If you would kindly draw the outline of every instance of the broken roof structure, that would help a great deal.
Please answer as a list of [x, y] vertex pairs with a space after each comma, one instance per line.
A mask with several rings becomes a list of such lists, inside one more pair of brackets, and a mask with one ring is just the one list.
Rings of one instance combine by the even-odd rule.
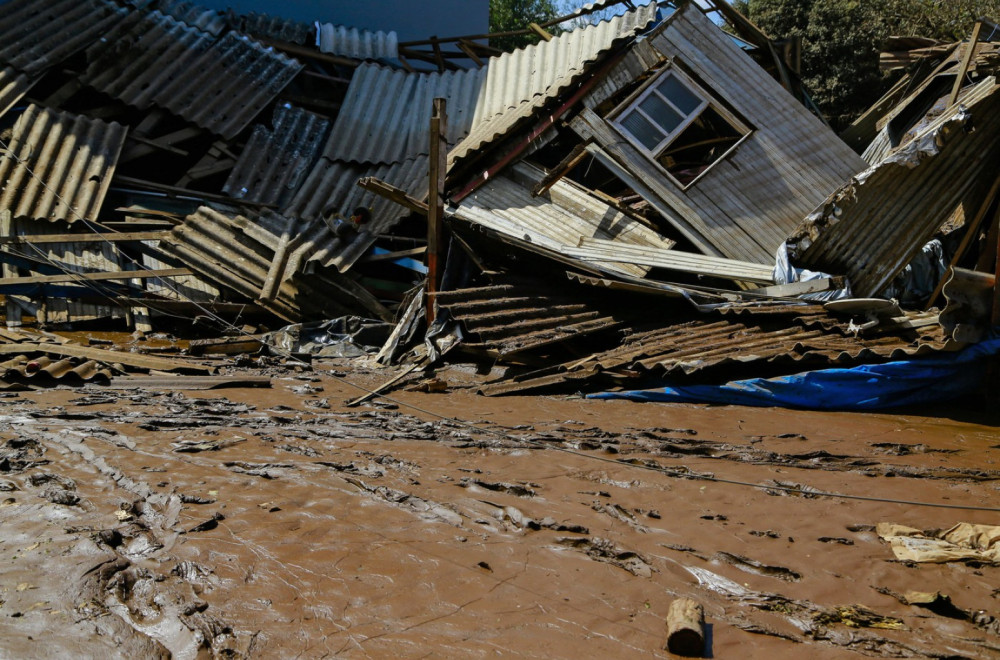
[[[823, 320], [823, 346], [806, 345], [816, 324], [783, 336], [781, 327], [745, 326], [729, 317], [694, 324], [688, 336], [675, 330], [700, 312], [739, 304], [793, 306], [797, 295], [875, 295], [887, 287], [942, 227], [982, 224], [996, 192], [988, 173], [1000, 134], [992, 121], [995, 61], [991, 44], [957, 47], [896, 41], [915, 58], [938, 58], [935, 72], [895, 89], [840, 139], [804, 100], [788, 53], [729, 7], [696, 2], [593, 3], [570, 15], [574, 28], [551, 34], [536, 25], [537, 43], [509, 52], [499, 51], [478, 35], [400, 44], [391, 33], [210, 10], [179, 0], [61, 2], [16, 0], [0, 5], [1, 106], [8, 126], [0, 166], [4, 272], [10, 323], [23, 312], [56, 323], [122, 316], [145, 327], [175, 312], [269, 315], [290, 323], [352, 314], [388, 320], [399, 314], [410, 338], [422, 314], [416, 291], [426, 281], [430, 315], [465, 328], [467, 351], [545, 368], [523, 382], [555, 384], [561, 374], [602, 372], [605, 362], [565, 363], [565, 348], [617, 355], [622, 332], [660, 338], [618, 307], [628, 300], [657, 300], [659, 330], [694, 345], [703, 326], [727, 327], [750, 343], [730, 342], [715, 363], [792, 364], [802, 355], [834, 361], [871, 361], [944, 348], [947, 339], [919, 331], [930, 317], [895, 314], [889, 339], [867, 343], [851, 326]], [[557, 291], [522, 296], [502, 315], [453, 302], [507, 288], [511, 271], [534, 272]], [[497, 349], [490, 338], [507, 336], [503, 318], [531, 318]], [[624, 356], [612, 370], [674, 375], [699, 369], [632, 369]], [[942, 99], [947, 84], [969, 77], [973, 83]], [[625, 9], [600, 21], [587, 16], [620, 3]], [[739, 37], [723, 31], [708, 14], [728, 21]], [[771, 341], [775, 351], [735, 356]], [[386, 347], [382, 355], [401, 356], [400, 346]], [[793, 313], [771, 318], [795, 324]]]

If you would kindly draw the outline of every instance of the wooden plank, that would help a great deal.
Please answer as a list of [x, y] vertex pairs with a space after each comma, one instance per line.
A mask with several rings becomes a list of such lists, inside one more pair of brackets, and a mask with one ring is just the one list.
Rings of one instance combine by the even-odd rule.
[[35, 352], [93, 360], [110, 364], [121, 364], [129, 367], [162, 371], [184, 370], [210, 373], [214, 367], [178, 359], [168, 359], [128, 352], [112, 351], [72, 344], [60, 344], [20, 343], [18, 344], [0, 344], [0, 355], [22, 354]]
[[30, 243], [34, 244], [67, 243], [117, 242], [134, 241], [161, 240], [169, 239], [170, 233], [166, 231], [151, 231], [146, 232], [97, 233], [83, 234], [22, 235], [16, 236], [6, 236], [0, 237], [0, 244]]
[[543, 40], [547, 42], [552, 40], [553, 36], [541, 27], [541, 26], [534, 22], [530, 22], [528, 25], [529, 29], [537, 35]]
[[[443, 273], [442, 253], [445, 242], [444, 225], [445, 180], [447, 173], [447, 103], [445, 98], [434, 98], [430, 127], [429, 176], [428, 194], [427, 235], [428, 242], [426, 256], [426, 264], [428, 268], [426, 292], [430, 295], [439, 290]], [[434, 320], [434, 301], [432, 295], [427, 296], [426, 318], [429, 326]]]
[[429, 208], [427, 204], [411, 196], [403, 190], [374, 177], [364, 177], [359, 180], [357, 185], [362, 188], [399, 204], [413, 211], [426, 216]]
[[0, 285], [29, 284], [56, 283], [64, 283], [84, 281], [107, 281], [137, 279], [161, 278], [192, 275], [192, 271], [186, 268], [176, 268], [172, 269], [165, 269], [142, 271], [129, 271], [93, 273], [80, 273], [57, 275], [0, 278]]
[[569, 154], [532, 189], [532, 195], [536, 197], [543, 194], [564, 177], [588, 155], [586, 148], [591, 141], [587, 140], [582, 143], [577, 145]]
[[111, 388], [139, 388], [151, 390], [210, 390], [226, 388], [271, 388], [271, 378], [267, 377], [238, 375], [236, 376], [169, 376], [114, 377], [110, 385]]
[[956, 78], [949, 98], [948, 105], [950, 107], [956, 103], [970, 66], [975, 54], [977, 45], [983, 25], [981, 21], [977, 21], [974, 26], [971, 36], [965, 51], [961, 65], [957, 72]]
[[427, 251], [427, 246], [422, 246], [411, 249], [381, 254], [375, 254], [369, 255], [360, 260], [361, 263], [373, 263], [378, 262], [391, 261], [402, 258], [419, 256], [424, 255]]

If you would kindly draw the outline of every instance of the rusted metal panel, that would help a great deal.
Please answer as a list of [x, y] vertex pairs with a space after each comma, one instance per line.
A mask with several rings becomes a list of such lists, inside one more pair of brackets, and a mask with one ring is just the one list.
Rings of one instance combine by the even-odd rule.
[[758, 369], [769, 364], [776, 372], [842, 366], [903, 359], [949, 349], [949, 341], [939, 325], [921, 327], [919, 331], [897, 330], [871, 336], [857, 336], [844, 330], [843, 323], [819, 313], [808, 313], [797, 317], [775, 314], [773, 318], [719, 319], [710, 317], [682, 323], [670, 324], [658, 329], [633, 333], [619, 346], [583, 360], [547, 368], [540, 372], [486, 385], [481, 391], [488, 395], [521, 393], [571, 382], [575, 388], [592, 389], [601, 387], [608, 382], [601, 375], [608, 372], [626, 372], [636, 377], [678, 380], [712, 369], [751, 365]]
[[455, 147], [449, 156], [450, 162], [457, 162], [509, 131], [515, 124], [530, 117], [547, 102], [560, 94], [587, 72], [590, 66], [613, 47], [651, 25], [656, 17], [656, 3], [650, 3], [593, 25], [588, 25], [521, 49], [491, 58], [486, 65], [486, 74], [481, 97], [477, 103], [469, 135]]
[[87, 383], [107, 384], [111, 381], [112, 373], [107, 367], [96, 361], [73, 357], [54, 360], [46, 356], [31, 357], [27, 355], [17, 355], [0, 363], [0, 384], [9, 387], [13, 385], [29, 385], [35, 387], [62, 385], [80, 385]]
[[226, 194], [234, 198], [278, 206], [284, 205], [300, 186], [314, 165], [330, 128], [330, 119], [286, 104], [280, 104], [275, 110], [270, 126], [261, 124], [254, 127], [252, 135], [242, 152], [223, 189]]
[[[1000, 109], [1000, 86], [994, 85], [989, 96], [969, 108], [958, 106], [930, 125], [924, 132], [876, 166], [863, 172], [837, 191], [797, 230], [789, 242], [797, 264], [815, 270], [848, 276], [854, 295], [868, 297], [878, 293], [900, 272], [944, 224], [959, 205], [976, 192], [974, 188], [993, 181], [1000, 152], [1000, 123], [990, 120]], [[975, 131], [969, 131], [974, 121]]]
[[247, 36], [229, 32], [217, 39], [211, 34], [189, 26], [159, 12], [143, 15], [137, 14], [88, 50], [89, 66], [83, 77], [86, 84], [143, 110], [155, 104], [225, 138], [235, 137], [287, 85], [302, 68], [301, 63], [262, 45]]
[[[487, 227], [518, 241], [523, 241], [568, 256], [583, 238], [602, 238], [629, 245], [668, 249], [675, 244], [643, 224], [591, 196], [570, 181], [560, 180], [544, 194], [537, 197], [532, 195], [532, 187], [545, 177], [542, 171], [526, 163], [519, 163], [506, 175], [499, 176], [485, 184], [449, 212], [460, 219]], [[594, 261], [605, 270], [640, 277], [650, 271], [647, 266], [611, 261]]]
[[11, 0], [0, 5], [0, 62], [28, 74], [39, 73], [59, 63], [88, 46], [125, 18], [129, 11], [107, 0]]
[[428, 135], [433, 98], [447, 98], [449, 119], [448, 124], [448, 141], [451, 146], [466, 135], [470, 127], [484, 77], [484, 71], [480, 69], [440, 73], [412, 73], [375, 64], [362, 64], [354, 74], [324, 153], [327, 159], [358, 163], [396, 163], [427, 154], [429, 149]]
[[31, 105], [20, 116], [14, 126], [9, 148], [0, 157], [0, 209], [10, 210], [13, 217], [49, 221], [63, 220], [71, 223], [81, 219], [96, 220], [114, 171], [127, 131], [126, 127], [64, 112], [57, 112]]

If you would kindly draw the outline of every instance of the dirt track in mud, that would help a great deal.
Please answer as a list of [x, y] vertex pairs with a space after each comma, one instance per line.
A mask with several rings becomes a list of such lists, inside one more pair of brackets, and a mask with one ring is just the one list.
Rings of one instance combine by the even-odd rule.
[[[438, 394], [399, 392], [393, 397], [469, 425], [386, 404], [344, 407], [358, 392], [323, 371], [276, 374], [273, 388], [175, 392], [96, 388], [8, 393], [0, 401], [0, 657], [303, 657], [666, 657], [664, 620], [671, 600], [684, 595], [704, 603], [713, 658], [1000, 657], [1000, 566], [971, 563], [919, 564], [899, 562], [873, 529], [881, 521], [921, 528], [948, 528], [959, 521], [998, 524], [996, 513], [815, 497], [808, 490], [979, 507], [1000, 507], [1000, 439], [993, 416], [955, 422], [946, 410], [935, 415], [844, 414], [594, 401], [570, 397], [481, 398], [465, 388]], [[896, 596], [911, 590], [947, 594], [952, 607], [934, 610], [902, 604]], [[697, 475], [789, 488], [768, 490], [707, 481]], [[349, 375], [367, 387], [386, 380], [384, 372]]]

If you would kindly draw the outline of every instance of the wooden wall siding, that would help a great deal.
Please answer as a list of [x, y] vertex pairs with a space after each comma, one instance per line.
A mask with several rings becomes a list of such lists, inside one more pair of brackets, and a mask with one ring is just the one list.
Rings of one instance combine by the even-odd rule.
[[583, 104], [593, 110], [637, 79], [651, 68], [665, 60], [664, 56], [652, 46], [648, 40], [644, 39], [637, 42], [631, 47], [625, 57], [601, 80], [594, 87], [588, 95], [584, 97]]
[[868, 165], [824, 124], [804, 108], [696, 8], [686, 6], [660, 30], [649, 37], [649, 43], [664, 56], [674, 58], [699, 78], [709, 91], [745, 118], [754, 129], [750, 137], [685, 191], [640, 150], [627, 143], [617, 131], [606, 124], [603, 131], [585, 110], [574, 124], [583, 137], [593, 137], [611, 155], [633, 173], [644, 178], [660, 198], [660, 202], [675, 212], [666, 219], [682, 223], [702, 237], [704, 242], [695, 241], [704, 252], [746, 261], [771, 264], [776, 249], [811, 211], [853, 175]]

